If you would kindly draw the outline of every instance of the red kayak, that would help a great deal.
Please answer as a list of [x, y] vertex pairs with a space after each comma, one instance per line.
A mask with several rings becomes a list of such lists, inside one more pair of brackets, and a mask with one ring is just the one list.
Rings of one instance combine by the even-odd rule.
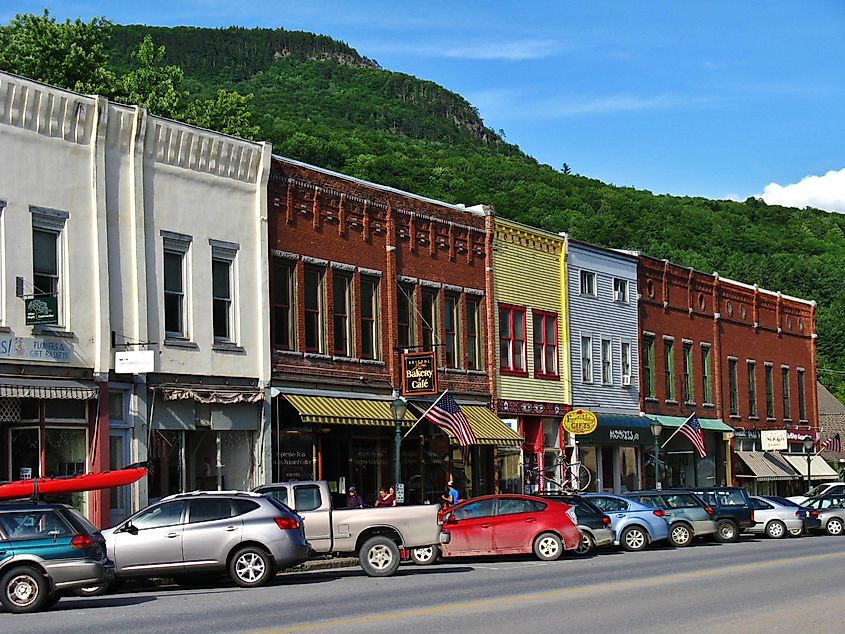
[[147, 474], [147, 468], [143, 466], [131, 466], [126, 468], [112, 471], [90, 473], [76, 476], [69, 476], [50, 478], [42, 478], [23, 480], [0, 485], [0, 500], [4, 500], [31, 497], [35, 495], [53, 495], [104, 489], [134, 483]]

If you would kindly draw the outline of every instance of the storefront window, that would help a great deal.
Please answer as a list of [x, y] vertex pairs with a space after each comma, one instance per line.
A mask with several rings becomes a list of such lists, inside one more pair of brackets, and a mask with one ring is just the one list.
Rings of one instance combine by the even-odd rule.
[[45, 434], [45, 475], [49, 477], [82, 474], [86, 472], [86, 450], [87, 430], [83, 429], [55, 428], [47, 428]]
[[497, 461], [499, 492], [504, 493], [522, 493], [522, 482], [520, 476], [520, 458], [521, 452], [519, 448], [515, 447], [502, 447], [498, 449]]
[[623, 446], [619, 448], [620, 462], [620, 471], [622, 492], [636, 490], [640, 489], [639, 480], [639, 475], [637, 455], [637, 448], [628, 446]]
[[11, 455], [9, 479], [14, 480], [40, 477], [39, 428], [18, 428], [10, 430], [10, 451]]
[[149, 458], [152, 468], [148, 476], [149, 488], [149, 497], [151, 503], [165, 496], [180, 492], [182, 489], [183, 471], [181, 463], [183, 432], [179, 431], [159, 430], [154, 430], [151, 436]]
[[597, 448], [592, 446], [585, 446], [579, 445], [578, 450], [578, 455], [581, 463], [589, 469], [590, 473], [590, 484], [587, 491], [597, 492], [599, 480], [598, 477], [598, 455]]

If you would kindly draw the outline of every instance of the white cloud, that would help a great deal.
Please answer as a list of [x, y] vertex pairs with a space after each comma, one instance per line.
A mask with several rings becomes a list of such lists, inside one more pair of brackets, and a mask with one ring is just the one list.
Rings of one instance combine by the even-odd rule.
[[812, 207], [845, 214], [845, 168], [837, 171], [832, 170], [821, 176], [808, 176], [795, 183], [784, 185], [771, 183], [766, 186], [761, 196], [766, 203], [800, 208], [807, 207]]
[[553, 55], [562, 50], [561, 44], [550, 40], [517, 40], [513, 41], [489, 41], [465, 42], [459, 45], [442, 43], [438, 44], [417, 44], [413, 43], [401, 44], [372, 44], [366, 49], [376, 54], [386, 52], [411, 54], [432, 57], [440, 57], [476, 60], [489, 60], [498, 59], [510, 61], [519, 61], [545, 58]]

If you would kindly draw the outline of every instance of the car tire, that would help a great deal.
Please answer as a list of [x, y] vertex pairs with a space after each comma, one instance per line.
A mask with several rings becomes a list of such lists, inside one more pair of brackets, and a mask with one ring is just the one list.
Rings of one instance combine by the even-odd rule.
[[398, 569], [400, 562], [400, 552], [398, 547], [392, 539], [384, 536], [376, 536], [367, 540], [362, 546], [359, 555], [359, 561], [362, 568], [367, 575], [373, 577], [389, 577]]
[[439, 547], [435, 545], [430, 546], [410, 549], [410, 557], [413, 562], [418, 565], [432, 565], [438, 560], [441, 553]]
[[803, 536], [804, 532], [803, 528], [799, 529], [790, 529], [789, 532], [790, 536], [795, 537], [799, 537]]
[[257, 546], [248, 546], [238, 550], [231, 558], [229, 564], [229, 575], [237, 586], [248, 588], [265, 586], [275, 577], [275, 565], [271, 556], [264, 550]]
[[680, 522], [670, 526], [669, 538], [669, 542], [676, 547], [685, 547], [691, 545], [694, 539], [694, 533], [690, 526], [684, 523]]
[[554, 561], [560, 558], [564, 550], [562, 541], [560, 537], [554, 533], [548, 532], [538, 535], [535, 539], [533, 545], [533, 551], [535, 556], [542, 561]]
[[632, 526], [625, 529], [620, 536], [620, 543], [623, 549], [630, 552], [640, 551], [646, 548], [648, 544], [648, 535], [644, 529], [638, 526]]
[[72, 590], [73, 594], [80, 597], [94, 597], [101, 596], [108, 593], [113, 588], [113, 584], [107, 583], [103, 584], [78, 588]]
[[41, 611], [46, 607], [50, 598], [50, 584], [41, 572], [29, 566], [21, 566], [10, 569], [0, 580], [0, 601], [8, 612], [15, 613], [29, 613]]
[[783, 538], [787, 533], [786, 525], [779, 520], [772, 520], [765, 526], [765, 533], [768, 538], [775, 539]]
[[843, 524], [843, 520], [837, 517], [832, 517], [826, 522], [825, 529], [828, 535], [837, 536], [842, 535], [845, 528], [845, 524]]
[[584, 532], [580, 541], [577, 547], [573, 552], [577, 555], [583, 557], [589, 556], [593, 551], [595, 547], [595, 543], [593, 537], [588, 533]]
[[719, 520], [717, 523], [717, 530], [714, 536], [716, 541], [722, 543], [729, 543], [736, 542], [739, 536], [738, 526], [731, 520]]

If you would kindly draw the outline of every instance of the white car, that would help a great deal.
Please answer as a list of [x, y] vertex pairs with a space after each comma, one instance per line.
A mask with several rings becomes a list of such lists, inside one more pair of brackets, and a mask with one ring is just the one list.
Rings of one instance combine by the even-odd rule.
[[746, 530], [753, 534], [763, 534], [770, 538], [778, 539], [788, 535], [799, 536], [803, 533], [803, 519], [800, 511], [797, 507], [785, 506], [772, 500], [756, 496], [750, 496], [754, 513], [755, 525]]
[[818, 485], [814, 487], [804, 495], [791, 496], [786, 499], [802, 504], [811, 497], [830, 496], [840, 496], [845, 497], [845, 482], [833, 482]]

